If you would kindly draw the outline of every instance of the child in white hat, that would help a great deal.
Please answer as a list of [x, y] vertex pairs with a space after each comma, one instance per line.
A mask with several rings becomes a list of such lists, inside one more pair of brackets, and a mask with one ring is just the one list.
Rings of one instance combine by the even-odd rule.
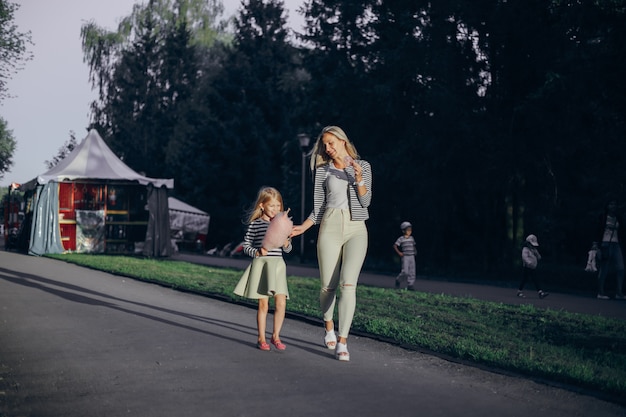
[[399, 289], [403, 280], [406, 279], [408, 290], [414, 290], [414, 285], [416, 277], [416, 262], [415, 264], [416, 246], [415, 241], [412, 235], [412, 224], [406, 221], [401, 223], [400, 227], [403, 234], [395, 241], [393, 248], [401, 259], [402, 268], [400, 274], [396, 277], [395, 288]]
[[517, 292], [517, 296], [524, 298], [525, 296], [523, 292], [524, 287], [528, 280], [532, 280], [540, 298], [542, 299], [549, 295], [549, 294], [543, 291], [537, 277], [536, 270], [541, 256], [537, 248], [539, 246], [537, 237], [533, 234], [532, 234], [527, 237], [522, 250], [522, 262], [523, 276]]

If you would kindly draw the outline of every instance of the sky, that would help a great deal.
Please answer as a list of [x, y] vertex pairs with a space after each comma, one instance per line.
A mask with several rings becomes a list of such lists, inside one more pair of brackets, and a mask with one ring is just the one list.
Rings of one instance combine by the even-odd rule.
[[[86, 137], [89, 120], [89, 105], [97, 96], [97, 92], [91, 88], [89, 81], [89, 68], [83, 61], [80, 34], [81, 25], [92, 20], [99, 26], [114, 31], [121, 19], [131, 13], [133, 4], [146, 2], [141, 0], [9, 0], [20, 5], [13, 18], [19, 32], [30, 32], [33, 43], [29, 48], [35, 57], [7, 82], [9, 97], [0, 103], [0, 115], [7, 123], [17, 143], [12, 167], [0, 180], [0, 186], [7, 186], [13, 182], [24, 183], [47, 171], [45, 161], [52, 160], [70, 138], [70, 131], [75, 132], [78, 143]], [[284, 0], [289, 26], [300, 32], [304, 19], [295, 11], [303, 4], [303, 0]], [[223, 0], [226, 16], [234, 15], [240, 4], [240, 0]]]

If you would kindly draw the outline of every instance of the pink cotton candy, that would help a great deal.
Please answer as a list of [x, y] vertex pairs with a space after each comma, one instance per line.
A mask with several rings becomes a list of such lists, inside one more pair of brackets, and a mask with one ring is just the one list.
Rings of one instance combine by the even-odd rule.
[[271, 221], [262, 243], [263, 247], [268, 250], [276, 249], [284, 246], [284, 245], [292, 231], [293, 226], [293, 222], [289, 216], [288, 218], [288, 211], [278, 213]]
[[353, 159], [350, 155], [346, 155], [343, 159], [343, 160], [347, 167], [348, 166], [352, 165]]

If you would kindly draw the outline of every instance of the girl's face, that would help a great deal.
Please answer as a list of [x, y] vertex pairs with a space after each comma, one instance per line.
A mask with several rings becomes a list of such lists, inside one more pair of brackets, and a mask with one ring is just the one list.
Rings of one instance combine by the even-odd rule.
[[330, 133], [324, 133], [321, 141], [324, 148], [325, 153], [332, 159], [336, 160], [341, 159], [347, 154], [346, 149], [346, 142], [338, 138]]
[[266, 220], [270, 220], [276, 216], [281, 210], [281, 204], [276, 198], [271, 198], [265, 202], [260, 204], [260, 206], [263, 212], [263, 216], [262, 217]]

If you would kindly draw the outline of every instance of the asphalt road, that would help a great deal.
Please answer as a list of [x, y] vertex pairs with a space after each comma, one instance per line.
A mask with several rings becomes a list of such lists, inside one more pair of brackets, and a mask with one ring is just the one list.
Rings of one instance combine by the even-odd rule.
[[85, 417], [134, 415], [143, 417], [220, 416], [454, 416], [626, 416], [626, 408], [586, 394], [513, 376], [494, 373], [354, 335], [349, 340], [351, 362], [338, 362], [322, 344], [321, 326], [294, 319], [286, 319], [282, 338], [289, 348], [284, 352], [263, 352], [255, 348], [256, 330], [254, 309], [83, 268], [60, 261], [0, 251], [0, 412], [2, 416], [47, 417]]

